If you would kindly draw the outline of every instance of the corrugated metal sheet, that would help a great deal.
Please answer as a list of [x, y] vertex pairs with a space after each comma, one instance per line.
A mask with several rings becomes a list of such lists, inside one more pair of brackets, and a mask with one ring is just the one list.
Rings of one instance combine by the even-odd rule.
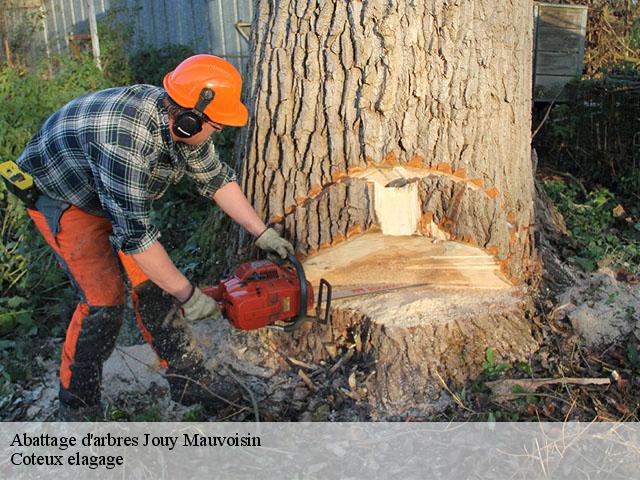
[[[191, 46], [198, 53], [212, 53], [225, 57], [239, 68], [244, 69], [247, 63], [249, 45], [236, 28], [237, 22], [250, 22], [253, 15], [253, 0], [94, 0], [98, 20], [112, 9], [116, 9], [130, 19], [134, 34], [134, 50], [144, 44], [160, 47], [169, 44], [182, 44]], [[69, 33], [77, 34], [88, 32], [86, 0], [36, 0], [36, 4], [41, 3], [42, 18], [32, 46], [32, 57], [69, 53]], [[31, 5], [30, 11], [38, 13], [38, 8]], [[8, 16], [17, 16], [18, 8]]]

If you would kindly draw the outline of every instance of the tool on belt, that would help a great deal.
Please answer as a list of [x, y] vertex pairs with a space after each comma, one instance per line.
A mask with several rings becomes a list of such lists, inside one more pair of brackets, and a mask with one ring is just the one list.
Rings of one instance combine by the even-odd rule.
[[13, 161], [0, 162], [0, 174], [5, 182], [7, 189], [25, 203], [26, 207], [33, 209], [38, 198], [39, 192], [35, 185], [32, 177], [27, 173], [22, 171], [18, 165]]
[[[314, 294], [312, 286], [306, 279], [303, 267], [294, 256], [289, 255], [286, 261], [278, 263], [267, 260], [248, 262], [237, 266], [230, 277], [211, 287], [202, 288], [203, 292], [216, 300], [219, 304], [223, 314], [235, 328], [246, 330], [251, 330], [264, 327], [286, 332], [290, 332], [298, 328], [306, 321], [327, 324], [330, 320], [331, 296], [331, 285], [324, 279], [320, 280], [315, 315], [308, 315], [308, 311], [314, 308]], [[323, 302], [325, 310], [324, 317], [321, 313]]]

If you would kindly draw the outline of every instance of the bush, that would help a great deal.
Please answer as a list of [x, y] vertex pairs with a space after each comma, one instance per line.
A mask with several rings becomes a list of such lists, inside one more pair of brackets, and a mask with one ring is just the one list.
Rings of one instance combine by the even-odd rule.
[[[31, 225], [22, 204], [6, 192], [4, 182], [0, 182], [0, 208], [3, 212], [0, 239], [0, 335], [14, 334], [30, 336], [46, 332], [43, 328], [52, 315], [68, 313], [69, 306], [62, 303], [61, 298], [69, 297], [69, 292], [63, 293], [68, 284], [64, 273], [56, 267], [56, 261], [50, 249]], [[88, 56], [79, 59], [67, 58], [59, 60], [52, 74], [48, 66], [42, 66], [31, 73], [20, 67], [0, 66], [0, 96], [6, 100], [0, 112], [0, 159], [15, 159], [48, 116], [71, 99], [89, 92], [111, 86]]]
[[640, 206], [634, 205], [627, 211], [620, 210], [621, 206], [616, 195], [607, 188], [601, 187], [588, 191], [576, 180], [553, 177], [545, 180], [544, 185], [546, 191], [559, 209], [563, 216], [572, 236], [580, 246], [579, 255], [571, 260], [587, 271], [595, 270], [599, 266], [610, 266], [624, 269], [640, 274]]
[[48, 66], [43, 65], [31, 72], [19, 66], [0, 66], [0, 96], [3, 100], [3, 107], [0, 111], [0, 158], [12, 159], [17, 157], [48, 116], [72, 99], [90, 92], [111, 86], [89, 57], [84, 56], [79, 59], [69, 57], [58, 60], [51, 75]]
[[554, 106], [541, 134], [535, 137], [535, 145], [547, 165], [552, 164], [555, 169], [569, 172], [592, 183], [602, 185], [619, 193], [624, 201], [632, 200], [640, 187], [640, 153], [638, 149], [640, 138], [637, 120], [640, 116], [640, 77], [636, 80], [616, 80], [607, 77], [597, 80], [584, 80], [572, 85], [572, 100], [564, 104]]
[[194, 54], [193, 48], [183, 45], [170, 45], [161, 49], [148, 46], [144, 47], [135, 53], [130, 59], [131, 78], [134, 83], [144, 83], [158, 86], [162, 86], [162, 81], [166, 73], [174, 69], [181, 61]]

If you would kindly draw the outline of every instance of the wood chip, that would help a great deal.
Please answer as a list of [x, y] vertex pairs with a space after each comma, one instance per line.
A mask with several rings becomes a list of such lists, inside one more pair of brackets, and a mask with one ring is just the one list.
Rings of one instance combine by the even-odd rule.
[[507, 379], [485, 383], [492, 391], [492, 393], [496, 400], [501, 401], [513, 400], [518, 396], [512, 392], [514, 387], [518, 386], [528, 393], [536, 391], [539, 387], [547, 385], [558, 384], [598, 385], [609, 385], [612, 381], [608, 378], [554, 378], [532, 379]]
[[353, 349], [349, 349], [340, 359], [336, 364], [332, 366], [328, 373], [332, 374], [335, 373], [342, 365], [346, 363], [350, 360], [354, 353]]
[[310, 370], [316, 370], [320, 368], [319, 366], [314, 364], [310, 364], [292, 357], [287, 357], [287, 360], [294, 365], [303, 368]]
[[618, 204], [612, 211], [614, 218], [618, 218], [622, 217], [625, 213], [625, 211], [624, 207], [620, 204]]
[[552, 403], [548, 403], [544, 405], [543, 409], [543, 413], [547, 416], [549, 417], [552, 416], [555, 411], [555, 407]]
[[306, 375], [304, 371], [300, 369], [298, 372], [298, 375], [309, 389], [309, 390], [314, 391], [316, 391], [316, 387], [309, 377]]
[[352, 391], [355, 391], [357, 387], [356, 377], [356, 373], [354, 370], [350, 375], [348, 379], [348, 384]]
[[339, 391], [346, 396], [356, 401], [360, 401], [362, 398], [359, 394], [358, 392], [353, 392], [348, 390], [344, 388], [340, 388]]
[[335, 344], [336, 343], [325, 343], [323, 346], [332, 359], [336, 357], [337, 355], [337, 348]]

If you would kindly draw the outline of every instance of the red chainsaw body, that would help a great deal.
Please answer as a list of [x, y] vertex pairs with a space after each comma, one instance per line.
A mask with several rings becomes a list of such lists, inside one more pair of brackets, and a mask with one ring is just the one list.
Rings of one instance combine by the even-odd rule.
[[[235, 328], [246, 330], [253, 330], [280, 321], [285, 321], [297, 316], [300, 309], [300, 281], [294, 268], [282, 266], [270, 261], [264, 260], [244, 263], [236, 267], [231, 276], [215, 286], [202, 289], [204, 293], [212, 297], [218, 301], [224, 315]], [[311, 284], [306, 281], [308, 292], [307, 310], [313, 308], [314, 302], [314, 296]]]

